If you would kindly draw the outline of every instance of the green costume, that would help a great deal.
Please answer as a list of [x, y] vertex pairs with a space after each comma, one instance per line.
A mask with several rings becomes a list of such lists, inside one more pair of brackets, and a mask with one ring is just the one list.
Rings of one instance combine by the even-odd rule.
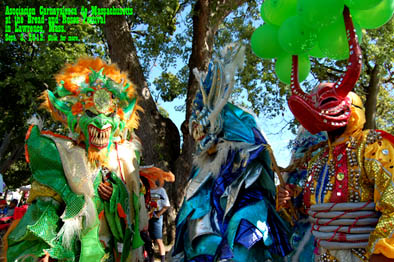
[[[122, 76], [115, 67], [104, 64], [101, 60], [85, 59], [63, 70], [56, 92], [60, 99], [48, 90], [45, 94], [49, 109], [55, 119], [62, 121], [74, 133], [74, 139], [62, 136], [46, 131], [40, 131], [37, 125], [32, 125], [26, 137], [26, 157], [31, 169], [33, 182], [29, 200], [31, 204], [26, 213], [17, 226], [8, 237], [7, 261], [35, 261], [40, 257], [47, 255], [60, 261], [113, 261], [118, 258], [122, 261], [132, 261], [138, 254], [137, 249], [144, 244], [139, 234], [141, 223], [140, 218], [146, 214], [140, 211], [144, 208], [143, 200], [140, 196], [139, 177], [138, 172], [140, 144], [131, 129], [135, 123], [135, 99], [130, 91], [130, 84], [117, 83], [117, 77]], [[105, 200], [100, 196], [100, 184], [105, 184], [113, 188], [109, 199]], [[81, 76], [85, 79], [89, 79], [89, 85], [84, 81], [77, 84], [78, 92], [66, 83]], [[70, 68], [79, 68], [80, 76], [66, 76]], [[130, 136], [135, 139], [124, 139]], [[79, 103], [83, 106], [74, 106]]]

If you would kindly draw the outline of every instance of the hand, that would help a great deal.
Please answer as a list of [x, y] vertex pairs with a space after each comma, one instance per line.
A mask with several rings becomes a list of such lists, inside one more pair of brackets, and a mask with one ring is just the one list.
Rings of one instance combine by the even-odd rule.
[[371, 262], [393, 262], [394, 260], [394, 259], [388, 258], [385, 256], [381, 254], [372, 254], [369, 260]]
[[279, 185], [278, 192], [278, 202], [279, 206], [284, 207], [288, 207], [290, 201], [294, 194], [293, 186], [288, 184], [284, 186], [286, 187], [280, 186]]
[[43, 251], [45, 252], [45, 256], [41, 257], [39, 261], [40, 262], [50, 262], [55, 261], [55, 259], [51, 258], [48, 252], [47, 251]]
[[108, 182], [101, 182], [98, 188], [98, 192], [100, 196], [103, 200], [107, 201], [111, 198], [113, 190], [112, 185]]
[[156, 218], [160, 218], [161, 215], [160, 212], [158, 212], [154, 211], [153, 213], [153, 217]]

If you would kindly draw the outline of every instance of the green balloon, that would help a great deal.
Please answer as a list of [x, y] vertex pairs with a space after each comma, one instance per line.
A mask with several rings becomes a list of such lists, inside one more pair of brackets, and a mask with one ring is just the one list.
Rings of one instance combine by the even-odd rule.
[[350, 9], [350, 11], [354, 21], [356, 21], [362, 28], [369, 29], [374, 29], [379, 27], [383, 25], [390, 20], [393, 14], [394, 10], [394, 0], [384, 0], [373, 8], [365, 10]]
[[361, 10], [370, 9], [374, 7], [383, 1], [384, 0], [344, 0], [346, 6], [353, 9], [357, 9]]
[[254, 53], [258, 56], [262, 58], [274, 58], [280, 55], [283, 51], [279, 44], [278, 37], [278, 27], [274, 25], [268, 24], [264, 24], [255, 30], [251, 38], [251, 46]]
[[[292, 56], [291, 55], [286, 54], [277, 58], [277, 60], [275, 64], [275, 70], [276, 74], [280, 81], [290, 85], [291, 81], [292, 58]], [[298, 58], [298, 72], [299, 80], [300, 82], [306, 79], [310, 71], [310, 61], [308, 56], [306, 55], [299, 55]]]
[[300, 17], [296, 16], [292, 16], [287, 19], [286, 20], [279, 29], [278, 38], [279, 38], [279, 42], [282, 48], [287, 52], [294, 55], [301, 54], [309, 51], [316, 43], [317, 35], [315, 31], [303, 25]]
[[[323, 54], [328, 57], [332, 59], [341, 60], [349, 58], [349, 47], [346, 32], [345, 24], [343, 19], [338, 19], [335, 23], [324, 28], [319, 32], [318, 39], [319, 47]], [[357, 33], [359, 43], [361, 43], [362, 35], [362, 31], [360, 27], [355, 22], [354, 26], [356, 30], [356, 35]]]
[[286, 51], [291, 54], [299, 54], [307, 52], [316, 44], [317, 34], [313, 30], [309, 28], [304, 26], [301, 21], [301, 18], [297, 16], [292, 16], [285, 21], [280, 28], [278, 34], [279, 42], [282, 48]]
[[320, 49], [324, 55], [332, 59], [341, 60], [349, 58], [349, 50], [344, 21], [343, 19], [338, 19], [335, 23], [324, 28], [323, 28], [319, 34], [318, 39]]
[[309, 55], [314, 57], [321, 58], [325, 57], [325, 56], [322, 51], [321, 51], [319, 46], [318, 43], [308, 52]]
[[301, 17], [304, 24], [305, 25], [314, 29], [317, 30], [330, 24], [337, 20], [340, 17], [342, 17], [342, 13], [344, 6], [344, 0], [299, 0], [297, 6], [297, 14]]
[[356, 30], [356, 34], [358, 38], [357, 37], [358, 41], [358, 42], [361, 46], [362, 38], [363, 34], [361, 26], [355, 21], [353, 21], [354, 27]]
[[296, 6], [297, 0], [265, 0], [261, 6], [261, 16], [263, 20], [267, 23], [271, 23], [271, 24], [280, 26], [288, 17], [293, 16], [296, 14]]

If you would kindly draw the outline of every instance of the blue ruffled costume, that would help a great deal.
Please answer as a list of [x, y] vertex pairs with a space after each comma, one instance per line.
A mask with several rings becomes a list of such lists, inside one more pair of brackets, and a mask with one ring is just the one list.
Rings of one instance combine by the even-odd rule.
[[267, 141], [257, 127], [254, 117], [248, 113], [231, 104], [227, 103], [221, 112], [223, 119], [223, 128], [218, 137], [216, 155], [225, 153], [227, 155], [219, 160], [218, 156], [213, 155], [205, 164], [210, 165], [214, 161], [220, 161], [217, 173], [201, 173], [206, 171], [205, 165], [196, 164], [193, 168], [183, 204], [178, 215], [176, 225], [177, 229], [176, 238], [173, 254], [173, 261], [190, 261], [197, 262], [220, 261], [281, 261], [281, 258], [290, 252], [291, 248], [288, 241], [289, 229], [288, 225], [277, 213], [275, 209], [275, 191], [274, 176], [268, 151], [266, 150]]

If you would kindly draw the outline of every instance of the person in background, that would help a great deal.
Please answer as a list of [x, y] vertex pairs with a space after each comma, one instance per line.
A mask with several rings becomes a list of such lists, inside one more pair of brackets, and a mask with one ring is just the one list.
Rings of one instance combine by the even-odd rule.
[[8, 208], [6, 216], [12, 216], [14, 215], [15, 207], [17, 207], [18, 203], [18, 200], [16, 199], [12, 199], [8, 207]]
[[[148, 212], [148, 217], [153, 220], [148, 224], [153, 224], [152, 226], [148, 225], [148, 227], [141, 232], [141, 236], [145, 243], [144, 246], [146, 254], [144, 254], [146, 261], [153, 261], [154, 257], [153, 243], [152, 238], [158, 244], [160, 253], [163, 262], [165, 251], [162, 239], [162, 228], [163, 222], [155, 221], [157, 216], [163, 220], [162, 215], [168, 208], [170, 205], [167, 194], [163, 187], [165, 182], [175, 182], [175, 175], [170, 171], [167, 172], [152, 165], [153, 166], [140, 166], [140, 178], [143, 185], [142, 188], [145, 200], [145, 205]], [[149, 234], [149, 228], [157, 227], [159, 234], [155, 232]], [[167, 199], [167, 201], [163, 201], [163, 199]]]
[[[154, 209], [152, 215], [151, 219], [149, 221], [149, 234], [152, 240], [157, 244], [159, 248], [160, 258], [162, 262], [166, 261], [165, 260], [165, 248], [163, 242], [162, 236], [163, 224], [163, 214], [167, 211], [170, 206], [170, 203], [166, 191], [163, 187], [159, 187], [154, 189], [151, 189], [150, 193], [151, 197], [151, 202]], [[154, 256], [151, 256], [149, 260], [154, 261]]]
[[29, 191], [25, 191], [23, 194], [23, 195], [19, 202], [18, 206], [21, 207], [25, 205], [27, 205], [27, 200], [29, 196]]
[[[170, 202], [168, 198], [166, 190], [162, 187], [158, 187], [150, 190], [151, 202], [154, 209], [151, 218], [149, 221], [149, 235], [154, 242], [159, 246], [160, 261], [165, 261], [164, 259], [166, 251], [164, 247], [163, 240], [163, 215], [167, 210], [170, 206]], [[154, 256], [151, 256], [150, 259], [153, 262], [154, 260]]]
[[7, 216], [8, 208], [7, 203], [5, 199], [1, 199], [0, 202], [0, 217], [4, 217]]

